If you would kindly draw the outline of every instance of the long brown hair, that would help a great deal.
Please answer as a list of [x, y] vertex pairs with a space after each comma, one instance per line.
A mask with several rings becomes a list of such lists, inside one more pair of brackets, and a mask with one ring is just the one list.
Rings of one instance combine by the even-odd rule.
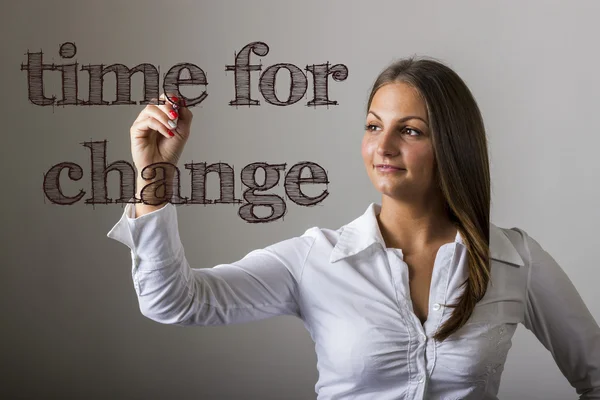
[[368, 100], [367, 113], [377, 90], [385, 84], [402, 82], [415, 88], [426, 105], [436, 165], [436, 179], [445, 200], [445, 207], [450, 219], [456, 226], [463, 239], [468, 252], [468, 278], [460, 287], [466, 287], [457, 303], [444, 305], [454, 309], [450, 317], [434, 335], [435, 340], [442, 341], [463, 326], [470, 317], [477, 302], [485, 295], [490, 277], [489, 252], [490, 180], [487, 140], [483, 120], [478, 106], [470, 90], [460, 77], [451, 68], [432, 58], [419, 58], [412, 56], [394, 62], [384, 69], [375, 80]]

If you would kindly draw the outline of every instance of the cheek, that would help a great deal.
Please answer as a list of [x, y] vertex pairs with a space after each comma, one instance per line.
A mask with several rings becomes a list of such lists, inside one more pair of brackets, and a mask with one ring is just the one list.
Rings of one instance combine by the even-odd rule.
[[433, 152], [427, 148], [420, 149], [412, 149], [415, 151], [405, 151], [405, 159], [407, 164], [413, 165], [414, 169], [423, 172], [431, 170], [434, 165], [435, 161], [433, 156]]
[[361, 152], [362, 156], [365, 160], [369, 158], [370, 158], [373, 153], [373, 144], [369, 142], [365, 137], [362, 141], [361, 148]]

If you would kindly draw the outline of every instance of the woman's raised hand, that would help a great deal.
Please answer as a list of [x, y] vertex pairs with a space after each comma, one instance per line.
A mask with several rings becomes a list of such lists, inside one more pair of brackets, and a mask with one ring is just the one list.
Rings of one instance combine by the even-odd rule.
[[[189, 136], [193, 114], [174, 94], [168, 93], [169, 99], [180, 106], [176, 111], [172, 104], [165, 98], [165, 94], [160, 95], [160, 100], [166, 100], [164, 105], [154, 104], [149, 104], [142, 110], [130, 128], [132, 158], [139, 174], [141, 174], [142, 169], [151, 164], [161, 162], [177, 165]], [[169, 121], [176, 122], [176, 127], [171, 128]]]

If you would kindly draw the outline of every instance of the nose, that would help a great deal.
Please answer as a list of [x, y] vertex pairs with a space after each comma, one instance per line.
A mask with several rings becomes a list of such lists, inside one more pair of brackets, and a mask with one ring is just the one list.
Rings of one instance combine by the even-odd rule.
[[384, 157], [391, 157], [397, 155], [399, 152], [399, 148], [396, 142], [392, 132], [388, 131], [383, 131], [379, 137], [379, 141], [377, 145], [377, 155]]

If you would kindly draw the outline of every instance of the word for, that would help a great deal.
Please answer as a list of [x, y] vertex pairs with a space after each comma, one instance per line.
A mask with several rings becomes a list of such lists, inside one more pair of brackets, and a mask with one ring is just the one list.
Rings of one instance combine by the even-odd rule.
[[[136, 199], [136, 168], [129, 162], [120, 159], [106, 166], [106, 140], [102, 141], [82, 142], [83, 146], [91, 150], [91, 187], [92, 197], [85, 200], [85, 204], [137, 203], [156, 205], [167, 201], [174, 204], [204, 204], [227, 203], [243, 204], [243, 200], [235, 199], [234, 192], [235, 181], [233, 168], [228, 164], [219, 162], [207, 166], [205, 162], [185, 164], [185, 168], [190, 170], [191, 178], [191, 198], [181, 197], [180, 190], [179, 170], [175, 165], [168, 163], [157, 163], [149, 165], [140, 171], [142, 179], [151, 180], [156, 178], [158, 169], [162, 172], [162, 177], [144, 186], [140, 192], [141, 199]], [[257, 194], [271, 189], [280, 183], [280, 171], [285, 170], [286, 164], [272, 164], [257, 162], [248, 165], [241, 170], [241, 183], [247, 187], [242, 196], [246, 202], [239, 209], [238, 213], [241, 218], [250, 223], [272, 222], [284, 216], [286, 212], [286, 204], [283, 198], [275, 194]], [[284, 185], [287, 197], [296, 204], [303, 206], [313, 206], [323, 201], [329, 194], [326, 188], [320, 195], [313, 197], [306, 196], [301, 189], [301, 184], [328, 184], [327, 172], [320, 166], [312, 162], [301, 162], [292, 166], [285, 176]], [[62, 205], [71, 205], [79, 201], [87, 193], [82, 189], [76, 196], [67, 196], [61, 188], [60, 181], [61, 174], [64, 169], [68, 169], [68, 178], [73, 181], [79, 181], [83, 176], [83, 169], [78, 164], [70, 162], [62, 162], [51, 167], [44, 176], [43, 189], [46, 196], [52, 203]], [[215, 200], [206, 199], [206, 177], [209, 172], [218, 172], [220, 187], [220, 198]], [[107, 176], [110, 171], [118, 171], [120, 175], [120, 198], [114, 201], [107, 196]], [[265, 206], [270, 208], [271, 212], [269, 216], [261, 218], [254, 213], [255, 206]], [[260, 167], [265, 173], [264, 184], [258, 185], [256, 178], [256, 172]], [[306, 167], [310, 172], [310, 177], [300, 177]], [[163, 196], [158, 196], [159, 188], [164, 192]], [[144, 198], [157, 201], [144, 201]], [[166, 175], [172, 179], [164, 179]]]
[[[28, 92], [29, 101], [40, 106], [59, 105], [83, 105], [88, 106], [105, 105], [134, 105], [139, 103], [131, 100], [131, 79], [133, 74], [140, 72], [143, 76], [144, 100], [138, 104], [164, 104], [164, 100], [159, 100], [159, 69], [152, 64], [144, 63], [131, 68], [121, 64], [113, 64], [106, 67], [102, 64], [89, 64], [81, 66], [81, 71], [89, 71], [89, 100], [78, 99], [78, 89], [77, 62], [66, 64], [44, 64], [43, 59], [43, 52], [31, 53], [27, 51], [28, 64], [21, 64], [21, 70], [27, 70]], [[288, 106], [299, 101], [307, 91], [309, 79], [298, 66], [288, 63], [278, 63], [268, 67], [259, 75], [258, 90], [267, 103], [279, 106]], [[260, 106], [259, 100], [251, 98], [251, 72], [263, 70], [262, 64], [250, 64], [251, 53], [263, 57], [269, 52], [269, 48], [265, 42], [252, 42], [243, 47], [235, 57], [235, 64], [226, 66], [225, 71], [234, 71], [235, 99], [228, 103], [232, 106]], [[190, 63], [177, 63], [164, 76], [163, 91], [167, 93], [175, 93], [191, 107], [204, 101], [208, 95], [205, 89], [197, 98], [187, 98], [180, 93], [179, 86], [208, 85], [206, 74], [200, 67]], [[312, 98], [305, 106], [322, 106], [337, 105], [338, 101], [330, 100], [328, 92], [330, 75], [336, 81], [345, 81], [348, 75], [348, 68], [342, 64], [336, 64], [332, 66], [328, 63], [307, 65], [304, 69], [312, 74]], [[44, 96], [44, 71], [62, 71], [62, 100], [56, 101], [56, 96], [48, 97]], [[287, 99], [279, 99], [275, 91], [276, 74], [282, 69], [287, 70], [290, 76], [290, 85]], [[116, 77], [116, 100], [112, 102], [103, 101], [104, 77], [108, 73], [114, 73]], [[59, 54], [62, 59], [71, 59], [77, 54], [77, 48], [73, 42], [65, 42], [60, 46]], [[186, 69], [190, 77], [182, 80], [181, 75]]]

